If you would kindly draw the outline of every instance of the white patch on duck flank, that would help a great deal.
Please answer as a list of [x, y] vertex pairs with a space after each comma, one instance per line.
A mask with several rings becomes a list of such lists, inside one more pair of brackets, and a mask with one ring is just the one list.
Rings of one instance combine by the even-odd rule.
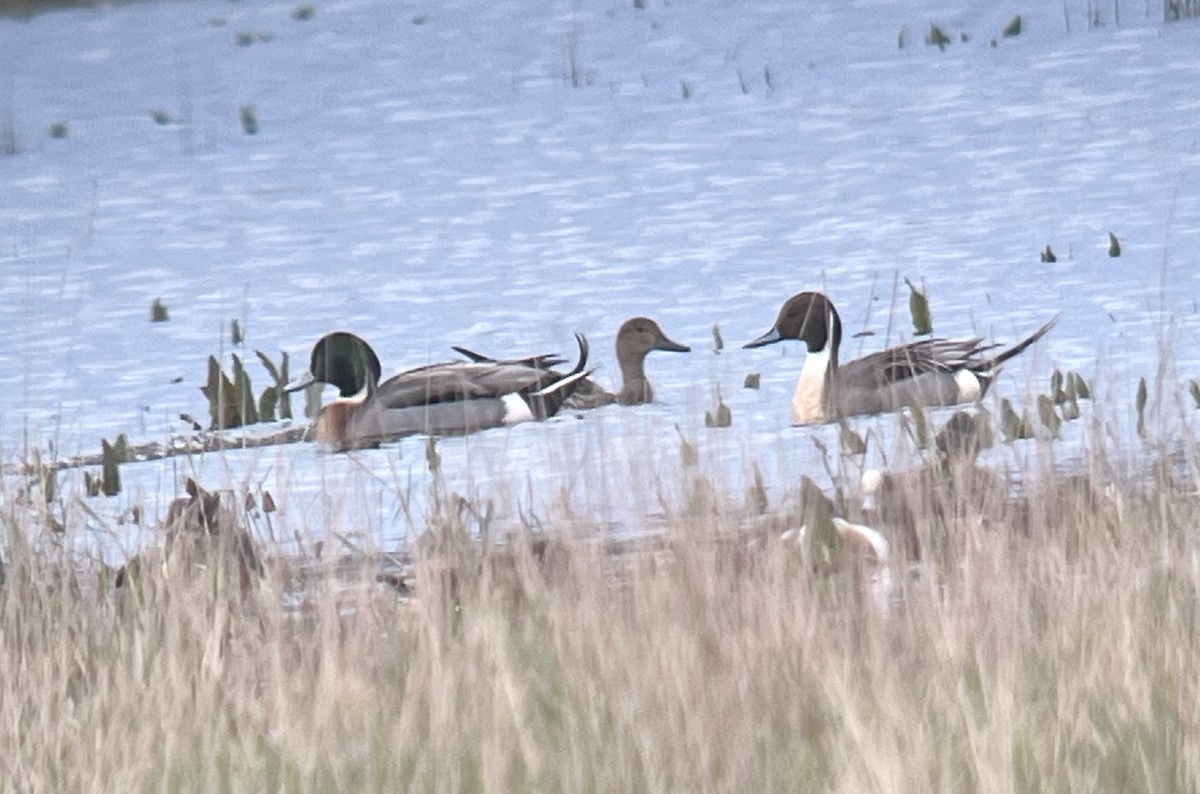
[[503, 421], [507, 426], [534, 420], [535, 416], [525, 398], [516, 393], [504, 394], [501, 399], [505, 409]]
[[959, 391], [960, 401], [965, 402], [973, 402], [978, 400], [982, 393], [982, 385], [978, 377], [968, 369], [960, 369], [954, 373], [954, 379]]
[[815, 353], [808, 353], [795, 388], [791, 404], [791, 419], [796, 424], [824, 423], [826, 416], [824, 402], [826, 383], [826, 375], [831, 362], [831, 340], [824, 349]]

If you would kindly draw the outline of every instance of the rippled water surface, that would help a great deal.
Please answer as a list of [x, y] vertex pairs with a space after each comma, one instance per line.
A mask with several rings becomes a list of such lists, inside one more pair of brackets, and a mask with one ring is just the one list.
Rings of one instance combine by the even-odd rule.
[[[803, 357], [797, 346], [743, 352], [739, 344], [767, 330], [784, 298], [804, 288], [823, 288], [836, 300], [851, 331], [872, 330], [843, 355], [874, 350], [908, 332], [903, 276], [928, 288], [937, 333], [1012, 340], [1062, 311], [1054, 333], [1007, 369], [995, 393], [1023, 400], [1057, 368], [1082, 370], [1113, 400], [1131, 403], [1138, 376], [1155, 377], [1165, 347], [1184, 377], [1196, 374], [1200, 267], [1200, 94], [1200, 25], [1129, 18], [1094, 30], [1050, 7], [1026, 17], [1023, 35], [988, 46], [1009, 15], [896, 2], [646, 2], [438, 2], [427, 7], [376, 0], [317, 3], [312, 20], [291, 19], [292, 3], [196, 0], [0, 19], [0, 425], [3, 460], [21, 459], [31, 443], [67, 454], [96, 450], [101, 438], [160, 439], [183, 430], [179, 413], [207, 414], [199, 388], [209, 354], [230, 354], [228, 323], [235, 318], [246, 328], [245, 353], [288, 351], [298, 365], [321, 333], [347, 327], [370, 339], [391, 371], [447, 357], [451, 343], [504, 354], [573, 350], [572, 331], [588, 333], [605, 383], [618, 376], [610, 351], [616, 327], [631, 314], [650, 314], [695, 353], [650, 357], [660, 404], [441, 441], [444, 471], [457, 489], [491, 498], [509, 515], [549, 515], [569, 509], [624, 528], [652, 525], [658, 474], [679, 468], [680, 433], [697, 445], [721, 487], [739, 495], [756, 466], [774, 494], [823, 471], [814, 438], [835, 447], [836, 430], [789, 428], [787, 398]], [[426, 469], [423, 439], [409, 439], [375, 452], [329, 457], [305, 445], [123, 467], [127, 488], [109, 507], [162, 509], [185, 473], [273, 491], [286, 532], [364, 531], [386, 543], [416, 529]], [[704, 428], [718, 390], [734, 412], [731, 429]], [[944, 52], [920, 42], [931, 18], [955, 34]], [[256, 107], [259, 134], [242, 133], [240, 106]], [[169, 323], [147, 321], [154, 297], [170, 307]], [[894, 432], [891, 418], [863, 420], [859, 429]], [[1110, 229], [1124, 245], [1119, 260], [1106, 256]], [[763, 373], [760, 391], [741, 388], [750, 371]], [[1042, 265], [1037, 252], [1050, 243], [1060, 261]], [[719, 325], [727, 349], [713, 353], [712, 326]], [[46, 134], [53, 122], [69, 124], [65, 139]]]

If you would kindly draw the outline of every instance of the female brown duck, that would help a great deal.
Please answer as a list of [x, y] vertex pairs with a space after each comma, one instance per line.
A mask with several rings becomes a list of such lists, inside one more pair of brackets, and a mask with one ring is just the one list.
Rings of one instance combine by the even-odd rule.
[[[615, 346], [617, 359], [622, 375], [622, 389], [616, 393], [609, 392], [590, 378], [583, 378], [565, 402], [564, 408], [575, 410], [594, 408], [610, 404], [633, 405], [648, 403], [654, 401], [654, 392], [645, 370], [645, 359], [651, 351], [690, 352], [691, 348], [670, 339], [653, 319], [639, 316], [627, 320], [618, 330]], [[503, 363], [501, 361], [456, 345], [455, 350], [477, 363]]]

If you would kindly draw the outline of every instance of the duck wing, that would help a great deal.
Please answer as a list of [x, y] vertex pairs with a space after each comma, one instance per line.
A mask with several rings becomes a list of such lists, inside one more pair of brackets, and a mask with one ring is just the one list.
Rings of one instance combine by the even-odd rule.
[[578, 381], [587, 360], [587, 341], [579, 336], [581, 354], [580, 361], [572, 371], [564, 374], [538, 364], [562, 359], [552, 355], [543, 355], [521, 360], [458, 361], [427, 365], [398, 374], [378, 386], [373, 398], [383, 409], [396, 409], [476, 399], [499, 398], [512, 394], [532, 395], [541, 398], [557, 384], [569, 379], [572, 384]]
[[997, 343], [987, 344], [979, 337], [957, 339], [935, 338], [917, 341], [898, 346], [852, 361], [839, 369], [839, 377], [853, 381], [872, 382], [881, 386], [890, 386], [931, 373], [951, 374], [965, 369], [979, 376], [993, 378], [1002, 364], [1019, 354], [1040, 339], [1053, 328], [1058, 319], [1058, 314], [1025, 339], [993, 356], [983, 355], [1000, 347]]
[[441, 403], [501, 396], [537, 383], [539, 376], [545, 376], [546, 371], [522, 366], [467, 362], [452, 362], [425, 366], [398, 374], [379, 386], [374, 397], [384, 409], [396, 409]]
[[839, 376], [843, 381], [870, 383], [876, 386], [891, 386], [930, 373], [952, 373], [965, 368], [972, 368], [980, 362], [977, 356], [997, 346], [984, 344], [980, 337], [963, 339], [935, 338], [908, 343], [862, 357], [839, 367]]

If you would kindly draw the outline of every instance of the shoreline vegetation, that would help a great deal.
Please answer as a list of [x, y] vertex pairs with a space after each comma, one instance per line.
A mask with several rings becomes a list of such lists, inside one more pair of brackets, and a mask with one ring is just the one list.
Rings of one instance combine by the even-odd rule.
[[9, 17], [27, 17], [46, 12], [70, 9], [83, 9], [87, 8], [96, 9], [132, 2], [135, 0], [0, 0], [0, 18]]
[[[239, 481], [226, 451], [307, 441], [308, 423], [289, 421], [273, 395], [287, 379], [284, 359], [264, 391], [252, 392], [241, 360], [227, 379], [218, 358], [209, 358], [210, 429], [159, 441], [103, 440], [101, 451], [71, 457], [39, 443], [0, 465], [0, 792], [127, 791], [506, 791], [1200, 792], [1200, 452], [1196, 432], [1200, 384], [1178, 376], [1163, 340], [1158, 374], [1127, 393], [1069, 371], [966, 409], [1005, 454], [957, 461], [920, 410], [900, 416], [889, 457], [922, 461], [915, 469], [879, 473], [870, 496], [863, 476], [865, 441], [850, 422], [819, 438], [784, 426], [739, 439], [755, 481], [729, 488], [727, 472], [680, 429], [645, 465], [611, 478], [645, 533], [630, 537], [573, 508], [568, 486], [544, 516], [494, 508], [488, 496], [458, 494], [432, 438], [417, 478], [376, 476], [361, 491], [322, 476], [318, 499], [333, 496], [413, 531], [387, 548], [335, 509], [277, 506], [263, 479]], [[799, 473], [765, 479], [754, 459], [760, 437], [789, 432], [819, 448], [832, 490]], [[1096, 109], [1080, 142], [1105, 157], [1123, 128], [1105, 83], [1094, 102], [1069, 99], [1084, 84], [1051, 74], [1056, 101], [1069, 111]], [[112, 566], [79, 540], [136, 531], [153, 537], [121, 564]], [[966, 106], [995, 107], [963, 90], [964, 102], [937, 100], [921, 111], [991, 136]], [[0, 0], [2, 17], [130, 2]], [[120, 465], [167, 459], [150, 486], [120, 490]], [[1006, 143], [989, 138], [979, 162], [993, 173], [1020, 179]], [[593, 81], [572, 28], [563, 45], [572, 91]], [[828, 205], [831, 213], [914, 196], [850, 192]], [[923, 294], [907, 278], [914, 335], [933, 330]], [[739, 92], [785, 90], [772, 63], [758, 85], [731, 68]], [[1161, 171], [1132, 169], [1115, 181], [1126, 207], [1129, 183], [1162, 184]], [[869, 555], [833, 519], [881, 533]], [[717, 404], [704, 428], [721, 434], [733, 416], [715, 388]], [[874, 146], [838, 122], [829, 132], [870, 155]], [[241, 132], [258, 134], [257, 110], [238, 99]], [[553, 435], [545, 465], [575, 466]], [[634, 432], [599, 439], [610, 449], [645, 444]], [[1065, 265], [1074, 258], [1065, 220], [1055, 243]], [[533, 490], [515, 468], [494, 487]], [[991, 204], [971, 203], [972, 218], [1006, 218]], [[222, 46], [247, 46], [265, 34], [236, 32]], [[1023, 96], [1019, 116], [1030, 123], [1062, 119], [1034, 113]], [[927, 46], [952, 46], [954, 37], [932, 26]], [[695, 85], [672, 78], [671, 93], [693, 101]], [[98, 493], [117, 498], [113, 515], [94, 510]], [[403, 13], [404, 24], [435, 31], [423, 14]], [[645, 187], [674, 202], [677, 188], [653, 181]], [[645, 162], [674, 174], [684, 159]], [[913, 156], [944, 153], [941, 136]], [[152, 321], [168, 321], [166, 306], [154, 299]], [[153, 124], [177, 124], [166, 111], [152, 110]], [[1093, 197], [1098, 182], [1081, 180], [1076, 189]], [[843, 168], [868, 166], [840, 150]], [[214, 457], [219, 466], [194, 466], [193, 455]], [[221, 472], [179, 482], [182, 471]], [[1191, 17], [1194, 2], [1165, 5]], [[1146, 70], [1128, 60], [1121, 79]], [[1094, 214], [1111, 198], [1085, 203]]]
[[[1069, 473], [1055, 461], [1057, 440], [1041, 432], [1023, 469], [988, 478], [954, 480], [955, 489], [909, 492], [921, 557], [871, 561], [843, 546], [788, 542], [783, 534], [817, 515], [792, 487], [774, 500], [722, 496], [701, 464], [658, 471], [659, 482], [641, 484], [647, 513], [666, 509], [662, 534], [619, 542], [566, 515], [543, 531], [492, 525], [486, 509], [446, 490], [433, 451], [426, 531], [401, 551], [312, 545], [284, 553], [263, 539], [268, 506], [215, 497], [194, 484], [173, 506], [157, 543], [119, 572], [78, 558], [44, 518], [12, 492], [0, 494], [5, 547], [0, 617], [0, 780], [22, 791], [95, 790], [556, 790], [1101, 791], [1195, 791], [1200, 783], [1200, 677], [1200, 575], [1195, 528], [1200, 522], [1195, 440], [1185, 415], [1164, 422], [1160, 445], [1146, 426], [1140, 453], [1123, 447], [1101, 405], [1085, 417], [1084, 459]], [[682, 501], [664, 505], [660, 492], [676, 479]], [[868, 520], [847, 484], [848, 518]], [[1163, 455], [1142, 471], [1135, 462], [1161, 446]]]

